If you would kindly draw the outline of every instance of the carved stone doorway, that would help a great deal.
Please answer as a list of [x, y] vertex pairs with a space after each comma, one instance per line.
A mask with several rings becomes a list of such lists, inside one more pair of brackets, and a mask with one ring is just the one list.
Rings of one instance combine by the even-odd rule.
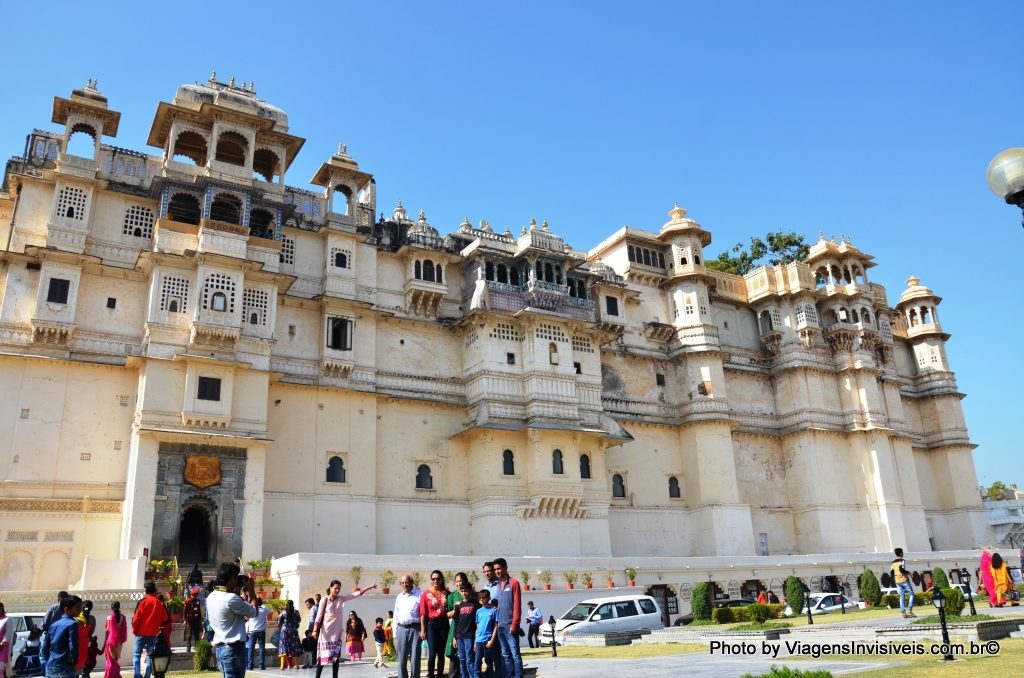
[[179, 532], [179, 542], [177, 551], [179, 562], [184, 566], [190, 563], [203, 563], [214, 562], [216, 554], [211, 553], [211, 546], [215, 544], [216, 514], [215, 506], [209, 500], [193, 499], [184, 504], [181, 518]]

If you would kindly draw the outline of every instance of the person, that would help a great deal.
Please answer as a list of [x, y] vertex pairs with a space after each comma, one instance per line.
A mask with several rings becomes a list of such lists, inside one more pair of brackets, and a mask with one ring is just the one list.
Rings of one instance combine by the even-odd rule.
[[250, 599], [256, 599], [252, 578], [239, 574], [239, 567], [237, 563], [222, 563], [219, 568], [214, 583], [214, 590], [209, 595], [207, 601], [208, 622], [213, 631], [213, 642], [217, 663], [222, 673], [223, 678], [243, 678], [246, 671], [246, 659], [245, 655], [246, 643], [245, 620], [257, 615], [256, 608], [245, 602], [238, 594], [239, 589], [247, 593]]
[[7, 636], [8, 625], [9, 621], [6, 615], [4, 604], [0, 601], [0, 677], [5, 677], [7, 674], [7, 667], [10, 662], [11, 652], [11, 643]]
[[[497, 579], [494, 574], [494, 568], [493, 561], [487, 561], [482, 565], [483, 582], [483, 588], [487, 590], [490, 596], [490, 600], [497, 606], [498, 594]], [[504, 668], [504, 663], [501, 657], [500, 641], [495, 643], [487, 648], [487, 654], [485, 661], [489, 674], [493, 671], [498, 677], [503, 676]]]
[[183, 606], [184, 632], [186, 643], [186, 652], [192, 651], [192, 643], [201, 640], [203, 636], [203, 620], [202, 605], [199, 596], [202, 587], [197, 585], [192, 587], [186, 600]]
[[99, 652], [96, 636], [91, 636], [87, 647], [86, 660], [82, 670], [82, 678], [90, 678], [91, 671], [95, 669]]
[[422, 591], [415, 587], [411, 575], [406, 574], [400, 578], [399, 583], [402, 590], [397, 594], [394, 607], [394, 633], [400, 678], [419, 677], [421, 666], [421, 642], [419, 636], [421, 625], [420, 602]]
[[284, 610], [279, 617], [278, 623], [279, 641], [278, 652], [280, 668], [283, 670], [287, 668], [299, 668], [299, 663], [302, 653], [302, 645], [299, 635], [299, 630], [301, 626], [301, 615], [294, 605], [293, 601], [288, 599]]
[[496, 601], [492, 600], [489, 591], [485, 588], [476, 593], [479, 604], [475, 617], [476, 635], [476, 652], [473, 675], [479, 678], [481, 671], [481, 662], [486, 659], [487, 663], [487, 673], [488, 677], [502, 674], [496, 670], [497, 663], [491, 663], [492, 650], [498, 643], [498, 631]]
[[383, 625], [385, 621], [380, 617], [375, 618], [375, 626], [373, 632], [374, 644], [375, 642], [376, 655], [374, 663], [374, 667], [379, 668], [387, 667], [384, 661], [384, 654], [385, 634]]
[[105, 635], [103, 649], [105, 663], [104, 678], [120, 678], [121, 674], [119, 664], [122, 648], [127, 639], [127, 627], [126, 620], [120, 609], [120, 601], [113, 601], [110, 606], [111, 611], [105, 622]]
[[82, 607], [82, 612], [75, 618], [79, 623], [77, 630], [79, 635], [79, 640], [78, 644], [79, 650], [75, 668], [80, 673], [84, 673], [89, 660], [89, 650], [91, 641], [95, 627], [95, 617], [91, 615], [93, 604], [91, 600], [84, 600]]
[[342, 646], [341, 641], [341, 634], [344, 629], [343, 606], [346, 601], [360, 596], [367, 591], [377, 588], [375, 583], [365, 588], [359, 588], [351, 595], [341, 595], [341, 584], [339, 580], [333, 580], [327, 591], [327, 596], [321, 599], [319, 603], [316, 621], [314, 625], [313, 634], [318, 641], [316, 678], [320, 678], [325, 664], [331, 663], [333, 678], [337, 678]]
[[351, 660], [355, 662], [361, 661], [364, 650], [364, 641], [367, 637], [367, 633], [363, 622], [354, 611], [351, 611], [346, 626], [346, 650]]
[[496, 557], [493, 562], [494, 575], [497, 579], [498, 596], [497, 600], [498, 608], [498, 638], [505, 670], [504, 674], [505, 678], [523, 678], [523, 667], [518, 640], [521, 621], [521, 584], [509, 575], [506, 559]]
[[62, 600], [69, 595], [66, 591], [60, 591], [57, 595], [57, 601], [49, 607], [45, 615], [41, 626], [44, 633], [48, 630], [49, 626], [63, 615]]
[[528, 643], [530, 648], [540, 647], [539, 632], [544, 619], [543, 614], [538, 608], [536, 608], [533, 601], [528, 601], [527, 605], [528, 607], [526, 616], [528, 627]]
[[384, 624], [385, 640], [384, 657], [394, 659], [397, 655], [394, 640], [394, 614], [392, 610], [388, 610]]
[[316, 604], [313, 598], [311, 597], [305, 600], [304, 603], [306, 606], [308, 615], [307, 630], [312, 631], [316, 616]]
[[45, 669], [46, 678], [74, 678], [76, 673], [75, 666], [79, 652], [78, 641], [78, 629], [79, 623], [76, 618], [82, 611], [82, 600], [78, 596], [66, 594], [60, 601], [61, 616], [51, 622], [44, 634], [40, 652], [40, 659]]
[[420, 607], [420, 638], [427, 641], [428, 654], [427, 671], [428, 678], [444, 676], [444, 646], [447, 639], [449, 627], [447, 612], [447, 605], [448, 591], [446, 587], [443, 573], [439, 570], [433, 570], [430, 575], [431, 587], [421, 594]]
[[[914, 618], [917, 616], [913, 613], [914, 597], [913, 586], [908, 572], [905, 567], [904, 553], [902, 548], [897, 548], [893, 551], [896, 557], [892, 562], [890, 567], [892, 577], [898, 591], [901, 614], [902, 618]], [[904, 599], [909, 599], [908, 603]]]
[[456, 581], [459, 588], [461, 599], [455, 606], [452, 626], [455, 631], [455, 639], [457, 650], [457, 661], [461, 678], [479, 678], [476, 657], [476, 615], [481, 606], [470, 583], [466, 577], [457, 576]]
[[[163, 602], [158, 599], [156, 585], [153, 581], [145, 583], [145, 594], [138, 604], [132, 618], [132, 631], [135, 636], [133, 655], [133, 666], [134, 678], [142, 678], [140, 662], [143, 650], [147, 652], [147, 657], [151, 656], [156, 646], [156, 641], [168, 616], [167, 610]], [[145, 678], [150, 678], [153, 663], [147, 660]]]
[[240, 576], [246, 574], [245, 569], [240, 557], [236, 557], [234, 560], [234, 564], [238, 567], [239, 573]]
[[316, 640], [313, 637], [311, 629], [307, 628], [305, 631], [305, 635], [302, 641], [303, 659], [301, 668], [306, 669], [313, 668], [317, 646]]
[[483, 588], [486, 588], [490, 594], [492, 602], [497, 600], [497, 579], [494, 573], [494, 568], [493, 561], [486, 561], [482, 567], [482, 572], [484, 581]]
[[198, 563], [194, 563], [193, 569], [189, 572], [186, 582], [189, 586], [203, 586], [203, 576]]
[[766, 592], [762, 589], [758, 594], [756, 602], [760, 604], [767, 604], [768, 599]]
[[[262, 599], [258, 596], [251, 602], [256, 610], [256, 615], [246, 620], [246, 648], [247, 666], [249, 670], [254, 670], [256, 667], [257, 651], [258, 646], [258, 665], [260, 670], [265, 670], [266, 644], [266, 627], [269, 610], [263, 603]], [[278, 648], [279, 657], [283, 656]]]
[[779, 599], [777, 595], [772, 590], [768, 590], [768, 604], [779, 604]]
[[1005, 562], [998, 552], [991, 553], [990, 564], [993, 586], [989, 593], [990, 606], [997, 607], [1002, 607], [1006, 604], [1017, 605], [1018, 603], [1012, 599], [1010, 592], [1014, 590], [1014, 584]]
[[445, 656], [449, 658], [449, 669], [448, 678], [461, 678], [461, 668], [455, 640], [455, 628], [454, 619], [456, 606], [464, 600], [462, 593], [462, 584], [469, 579], [465, 572], [458, 572], [454, 577], [453, 591], [448, 595], [446, 603], [447, 615], [449, 622], [449, 629], [445, 647]]

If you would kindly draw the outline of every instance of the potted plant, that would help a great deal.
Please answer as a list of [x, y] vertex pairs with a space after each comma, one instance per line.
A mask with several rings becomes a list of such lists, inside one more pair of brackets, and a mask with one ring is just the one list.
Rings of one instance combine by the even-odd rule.
[[563, 577], [566, 582], [566, 589], [574, 589], [574, 585], [578, 578], [577, 572], [573, 570], [567, 570], [563, 572]]
[[167, 608], [170, 613], [172, 623], [177, 623], [181, 621], [181, 616], [184, 604], [184, 601], [179, 597], [172, 597], [166, 604]]
[[553, 576], [551, 570], [543, 570], [538, 575], [540, 580], [543, 584], [543, 590], [551, 590], [551, 583]]
[[359, 591], [359, 584], [363, 567], [359, 565], [353, 565], [349, 571], [351, 577], [353, 581], [353, 591]]
[[636, 586], [635, 581], [638, 570], [636, 567], [631, 566], [625, 568], [625, 573], [627, 581], [629, 586]]
[[255, 581], [257, 595], [262, 599], [266, 600], [265, 587], [267, 583], [267, 579], [263, 577], [258, 577]]
[[174, 567], [174, 559], [169, 559], [164, 561], [163, 562], [163, 571], [166, 579], [171, 572]]
[[273, 613], [279, 613], [286, 608], [287, 600], [271, 599], [271, 600], [265, 601], [264, 604], [272, 613], [268, 615], [268, 619], [272, 618]]
[[523, 570], [519, 572], [521, 581], [524, 587], [527, 591], [531, 590], [529, 584], [530, 574], [528, 570]]
[[395, 583], [396, 577], [393, 571], [389, 570], [384, 570], [379, 573], [379, 579], [381, 583], [381, 593], [386, 595], [390, 593], [390, 586]]
[[257, 571], [262, 569], [263, 561], [261, 560], [249, 560], [246, 564], [250, 567], [249, 571], [255, 579]]
[[162, 564], [160, 560], [150, 559], [147, 564], [147, 568], [145, 574], [145, 580], [148, 581], [155, 580], [158, 571], [162, 570]]
[[611, 568], [607, 568], [605, 571], [607, 579], [608, 589], [615, 589], [614, 576], [615, 571]]
[[590, 571], [584, 571], [581, 575], [581, 579], [586, 589], [593, 589], [593, 573]]

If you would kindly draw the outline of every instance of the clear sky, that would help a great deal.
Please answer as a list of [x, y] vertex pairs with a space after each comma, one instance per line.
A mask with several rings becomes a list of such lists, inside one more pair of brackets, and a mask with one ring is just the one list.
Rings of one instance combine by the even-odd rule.
[[1024, 90], [1018, 85], [1022, 62], [1019, 2], [720, 2], [408, 2], [82, 3], [0, 1], [0, 34], [7, 65], [0, 80], [0, 151], [19, 155], [32, 127], [55, 128], [49, 121], [53, 95], [65, 96], [92, 77], [122, 116], [116, 145], [157, 152], [144, 146], [158, 101], [170, 101], [179, 83], [206, 80], [214, 69], [221, 80], [255, 81], [258, 96], [288, 111], [292, 133], [308, 139], [285, 180], [302, 188], [340, 143], [377, 179], [379, 209], [389, 212], [398, 198], [444, 233], [455, 229], [464, 216], [516, 231], [531, 219], [544, 220], [577, 249], [588, 249], [624, 224], [657, 231], [675, 200], [714, 235], [709, 254], [773, 229], [793, 230], [808, 236], [844, 233], [879, 263], [868, 276], [886, 285], [893, 304], [913, 273], [945, 299], [939, 309], [965, 409], [981, 483], [1021, 481], [1018, 387], [1022, 381], [1022, 296], [1012, 277], [1022, 270], [1020, 212], [991, 195], [984, 180], [988, 161], [1003, 148], [1024, 145]]

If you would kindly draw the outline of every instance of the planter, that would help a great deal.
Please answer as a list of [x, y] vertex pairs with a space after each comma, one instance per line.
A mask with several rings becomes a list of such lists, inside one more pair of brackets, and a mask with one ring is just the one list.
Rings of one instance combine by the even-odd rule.
[[585, 584], [585, 588], [588, 589], [592, 589], [593, 587], [593, 583], [591, 582], [589, 582]]
[[551, 590], [551, 585], [550, 583], [546, 583], [544, 584], [543, 585], [543, 590], [547, 591]]
[[178, 611], [173, 611], [175, 612], [171, 612], [171, 623], [179, 623], [182, 618], [182, 613]]
[[269, 569], [264, 569], [262, 575], [263, 573], [263, 578], [267, 579], [271, 578], [271, 573]]
[[609, 589], [613, 589], [616, 588], [614, 582], [610, 580], [607, 583]]
[[279, 590], [275, 589], [271, 592], [271, 599], [278, 599], [280, 594]]
[[386, 586], [381, 588], [381, 593], [385, 595], [389, 594], [390, 592], [390, 587], [386, 587]]
[[266, 599], [265, 595], [265, 591], [263, 587], [260, 587], [257, 591], [258, 596], [262, 599]]
[[631, 587], [635, 586], [635, 580], [630, 579], [632, 580], [628, 580], [628, 586]]
[[567, 589], [570, 590], [574, 589], [574, 583], [567, 583], [566, 586]]
[[523, 585], [526, 591], [530, 591], [531, 589], [530, 585], [528, 583]]

